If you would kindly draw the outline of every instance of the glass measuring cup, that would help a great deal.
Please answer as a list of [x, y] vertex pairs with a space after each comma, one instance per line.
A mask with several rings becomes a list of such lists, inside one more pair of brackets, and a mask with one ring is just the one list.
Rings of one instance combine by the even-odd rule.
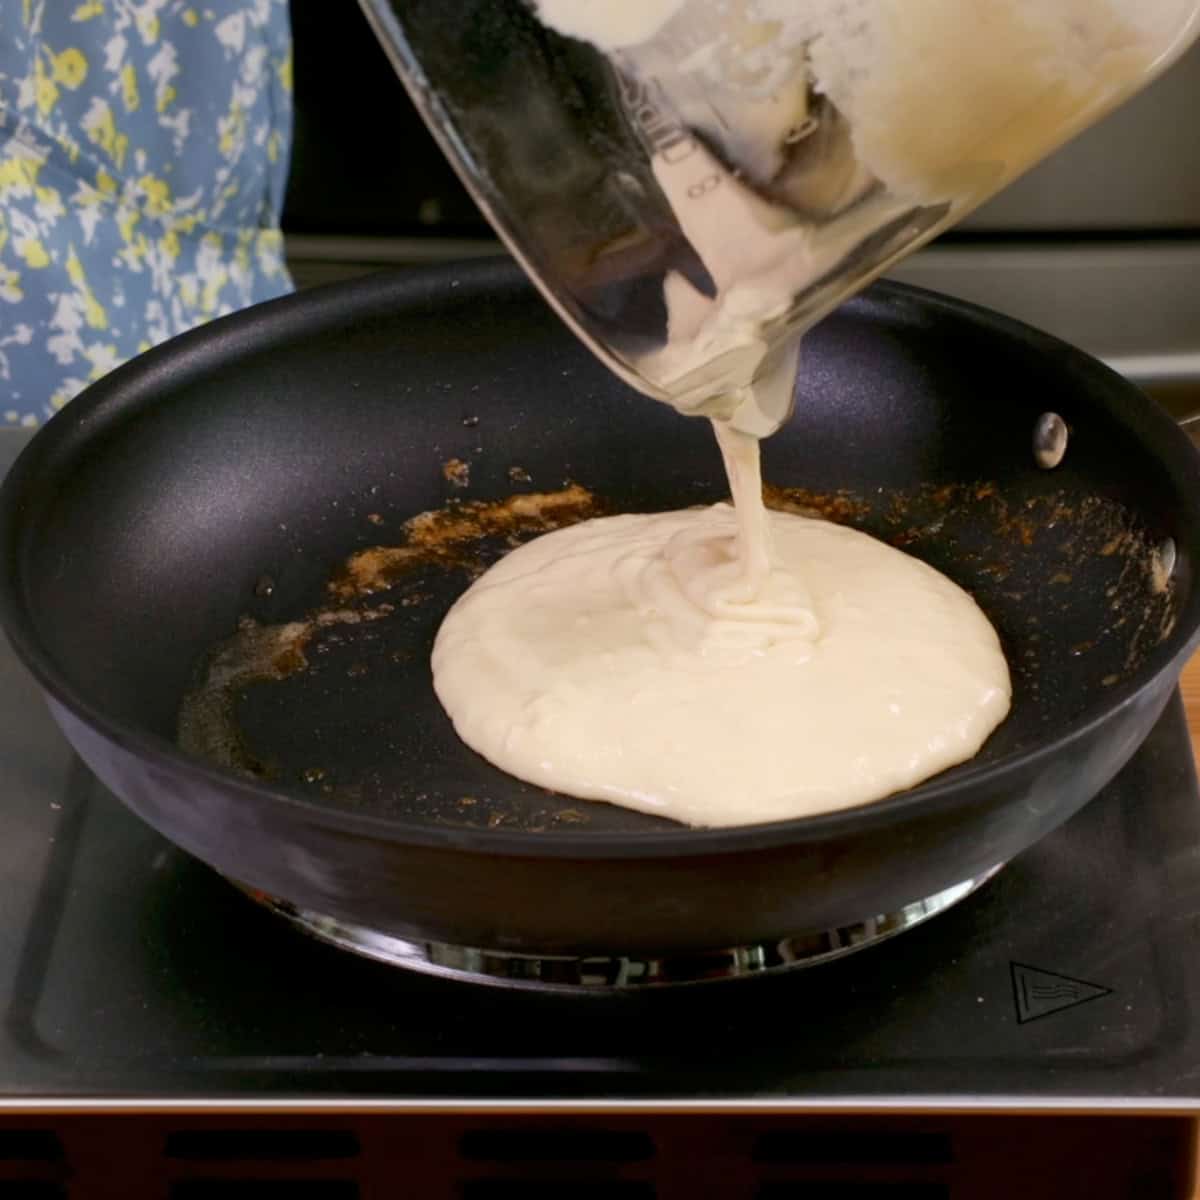
[[688, 412], [726, 419], [743, 432], [766, 436], [789, 415], [799, 335], [849, 295], [958, 219], [1164, 70], [1200, 32], [1200, 0], [454, 0], [360, 0], [421, 114], [488, 218], [559, 314], [611, 369], [637, 389]]

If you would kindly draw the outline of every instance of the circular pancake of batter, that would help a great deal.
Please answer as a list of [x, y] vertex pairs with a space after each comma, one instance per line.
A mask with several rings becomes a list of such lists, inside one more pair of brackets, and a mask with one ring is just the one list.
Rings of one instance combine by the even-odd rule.
[[751, 598], [739, 565], [734, 510], [725, 504], [703, 509], [596, 519], [547, 534], [514, 550], [471, 586], [451, 609], [437, 635], [432, 660], [436, 693], [464, 743], [513, 776], [575, 797], [608, 801], [698, 826], [731, 826], [793, 818], [867, 803], [908, 787], [973, 756], [1010, 708], [1009, 672], [996, 633], [969, 594], [927, 565], [856, 530], [777, 511], [767, 515], [772, 569]]

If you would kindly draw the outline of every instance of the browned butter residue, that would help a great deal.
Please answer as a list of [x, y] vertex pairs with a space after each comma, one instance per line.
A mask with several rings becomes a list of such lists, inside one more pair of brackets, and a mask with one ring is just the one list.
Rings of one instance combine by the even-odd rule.
[[470, 464], [458, 458], [451, 458], [443, 464], [442, 471], [444, 478], [456, 488], [466, 488], [470, 482]]
[[603, 508], [590, 490], [573, 483], [557, 491], [521, 494], [494, 501], [475, 501], [421, 513], [404, 523], [401, 544], [368, 548], [351, 556], [329, 584], [330, 594], [342, 600], [371, 595], [392, 586], [400, 574], [420, 564], [473, 569], [479, 565], [473, 550], [482, 539], [523, 537], [559, 528], [600, 514]]
[[[600, 514], [604, 509], [592, 492], [575, 483], [556, 491], [515, 495], [502, 500], [456, 503], [411, 517], [401, 529], [399, 544], [373, 547], [352, 555], [328, 583], [329, 602], [298, 620], [268, 626], [243, 615], [234, 633], [211, 651], [200, 683], [185, 695], [179, 714], [178, 739], [182, 748], [248, 775], [270, 778], [277, 773], [274, 763], [249, 749], [236, 722], [237, 695], [252, 684], [282, 681], [307, 670], [313, 641], [323, 631], [382, 620], [401, 610], [417, 607], [430, 598], [427, 591], [411, 591], [387, 601], [371, 602], [369, 598], [426, 567], [463, 571], [469, 576], [479, 575], [487, 566], [487, 542], [508, 544]], [[348, 671], [352, 678], [367, 673], [364, 663], [353, 663]]]
[[821, 493], [798, 487], [782, 487], [764, 482], [763, 489], [764, 502], [768, 508], [778, 511], [811, 518], [820, 518], [838, 523], [851, 523], [864, 519], [870, 511], [870, 505], [849, 491]]

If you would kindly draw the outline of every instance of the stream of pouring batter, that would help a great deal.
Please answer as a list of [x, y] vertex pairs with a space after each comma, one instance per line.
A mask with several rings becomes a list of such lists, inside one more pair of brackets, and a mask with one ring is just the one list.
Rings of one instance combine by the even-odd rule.
[[737, 521], [737, 558], [740, 570], [739, 586], [729, 595], [734, 602], [750, 604], [759, 599], [771, 570], [771, 544], [762, 486], [760, 441], [757, 437], [740, 432], [720, 420], [713, 420], [712, 425], [725, 467]]

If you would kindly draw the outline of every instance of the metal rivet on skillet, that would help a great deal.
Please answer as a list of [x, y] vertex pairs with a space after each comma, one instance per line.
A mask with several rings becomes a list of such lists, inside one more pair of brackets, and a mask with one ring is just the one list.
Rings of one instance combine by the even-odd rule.
[[1033, 446], [1035, 460], [1038, 466], [1048, 470], [1057, 467], [1061, 462], [1066, 452], [1068, 439], [1068, 429], [1066, 423], [1056, 412], [1046, 412], [1039, 417], [1034, 427]]

